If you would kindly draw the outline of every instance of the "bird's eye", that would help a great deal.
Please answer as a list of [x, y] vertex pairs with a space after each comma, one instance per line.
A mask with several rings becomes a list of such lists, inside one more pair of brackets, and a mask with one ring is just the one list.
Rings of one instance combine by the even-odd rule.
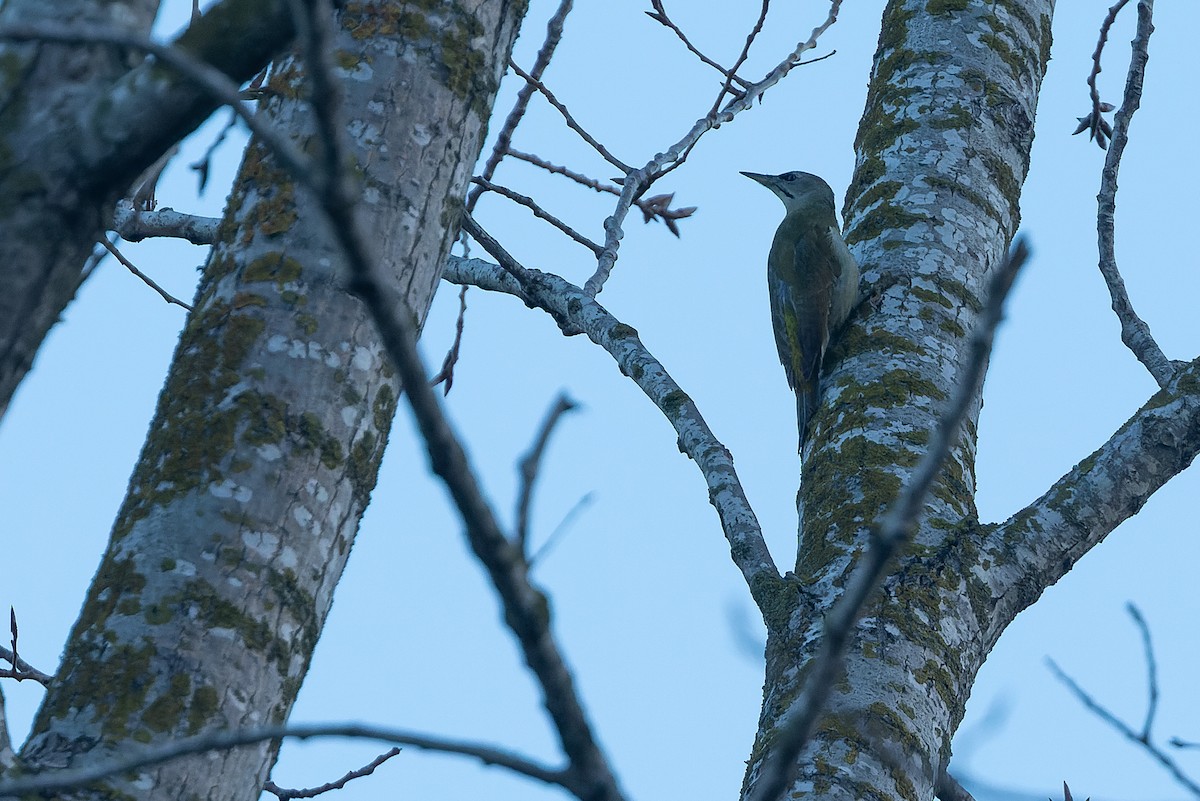
[[794, 181], [799, 176], [794, 172], [789, 172], [781, 176], [784, 181], [790, 182]]

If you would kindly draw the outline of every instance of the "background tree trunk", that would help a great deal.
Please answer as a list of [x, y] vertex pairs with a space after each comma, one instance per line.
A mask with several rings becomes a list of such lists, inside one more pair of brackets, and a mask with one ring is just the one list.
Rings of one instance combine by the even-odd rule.
[[[179, 74], [145, 61], [137, 51], [102, 45], [3, 42], [0, 51], [6, 66], [0, 73], [0, 138], [0, 284], [6, 288], [0, 295], [0, 418], [48, 332], [83, 281], [82, 268], [110, 219], [115, 202], [130, 190], [130, 184], [183, 136], [192, 131], [219, 105], [219, 101]], [[250, 79], [293, 34], [285, 0], [227, 0], [216, 5], [178, 40], [177, 45], [240, 82]], [[34, 1], [10, 0], [0, 10], [0, 23], [7, 27], [26, 24], [63, 26], [92, 33], [105, 30], [147, 35], [159, 4], [150, 0], [108, 3], [85, 0]]]
[[[48, 692], [22, 756], [33, 770], [82, 764], [158, 738], [284, 721], [300, 686], [371, 491], [399, 392], [374, 328], [358, 301], [346, 293], [342, 259], [313, 209], [313, 201], [258, 142], [250, 144], [243, 163], [130, 488], [55, 682]], [[364, 228], [381, 244], [383, 274], [396, 282], [416, 320], [423, 320], [457, 228], [457, 210], [482, 142], [486, 121], [523, 12], [524, 4], [485, 0], [416, 10], [385, 3], [351, 4], [337, 15], [336, 61], [344, 89], [343, 108], [361, 178]], [[186, 759], [108, 782], [108, 792], [139, 798], [256, 799], [276, 750], [264, 745]], [[302, 64], [290, 56], [274, 64], [263, 114], [302, 147], [312, 134]]]

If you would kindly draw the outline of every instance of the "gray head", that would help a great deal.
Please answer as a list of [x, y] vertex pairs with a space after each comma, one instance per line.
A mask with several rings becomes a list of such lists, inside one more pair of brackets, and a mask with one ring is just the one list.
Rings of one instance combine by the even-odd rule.
[[836, 207], [833, 191], [825, 181], [813, 174], [797, 171], [786, 172], [780, 175], [768, 175], [742, 171], [741, 173], [768, 188], [782, 200], [788, 212], [815, 208], [828, 208], [831, 212]]

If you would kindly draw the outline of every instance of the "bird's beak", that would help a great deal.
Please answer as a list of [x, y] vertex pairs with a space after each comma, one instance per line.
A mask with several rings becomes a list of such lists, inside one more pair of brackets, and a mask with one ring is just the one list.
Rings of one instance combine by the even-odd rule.
[[744, 171], [741, 171], [741, 174], [756, 181], [761, 184], [766, 184], [767, 180], [773, 176]]

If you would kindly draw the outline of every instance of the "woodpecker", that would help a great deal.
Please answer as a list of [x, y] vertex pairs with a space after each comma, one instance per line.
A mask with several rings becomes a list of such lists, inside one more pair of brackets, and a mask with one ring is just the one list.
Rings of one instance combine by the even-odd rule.
[[818, 176], [794, 170], [777, 176], [746, 172], [741, 173], [771, 190], [785, 205], [786, 215], [776, 231], [767, 259], [767, 275], [772, 321], [779, 355], [789, 385], [796, 394], [799, 450], [803, 449], [809, 421], [819, 402], [819, 380], [823, 358], [833, 335], [847, 319], [857, 301], [860, 270], [841, 236], [835, 213], [835, 201], [832, 189]]

